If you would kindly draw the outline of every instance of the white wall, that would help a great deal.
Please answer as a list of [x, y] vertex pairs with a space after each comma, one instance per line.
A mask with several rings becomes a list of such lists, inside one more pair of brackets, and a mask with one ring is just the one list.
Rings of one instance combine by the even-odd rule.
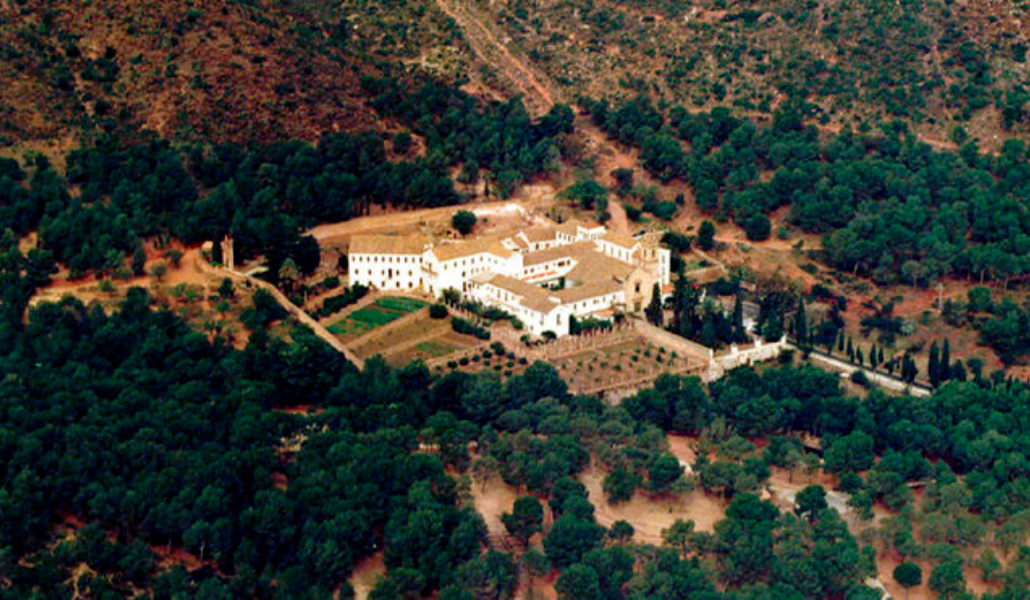
[[350, 285], [359, 284], [383, 290], [402, 290], [419, 288], [422, 283], [422, 255], [367, 254], [353, 253], [349, 255], [348, 269]]
[[661, 285], [668, 285], [671, 281], [671, 250], [664, 248], [659, 248], [658, 253], [660, 270]]
[[464, 285], [473, 277], [482, 273], [493, 273], [516, 277], [521, 276], [522, 255], [516, 253], [506, 259], [489, 252], [484, 252], [469, 256], [455, 258], [440, 262], [432, 251], [427, 251], [423, 256], [425, 271], [424, 277], [427, 291], [439, 297], [445, 289], [452, 288], [463, 293], [468, 292], [470, 286]]

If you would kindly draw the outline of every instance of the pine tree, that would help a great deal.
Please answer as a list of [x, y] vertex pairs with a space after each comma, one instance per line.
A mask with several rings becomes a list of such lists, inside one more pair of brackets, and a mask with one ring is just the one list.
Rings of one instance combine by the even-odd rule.
[[748, 337], [746, 331], [743, 319], [743, 313], [742, 302], [739, 292], [735, 300], [732, 318], [732, 342], [741, 343], [748, 341]]
[[930, 383], [933, 387], [937, 387], [940, 382], [939, 349], [936, 340], [931, 345], [929, 352], [928, 365], [928, 375]]
[[146, 255], [142, 246], [138, 245], [135, 249], [131, 260], [132, 271], [134, 275], [142, 275], [145, 271]]
[[946, 338], [943, 343], [941, 353], [940, 360], [938, 368], [940, 381], [943, 383], [951, 379], [951, 369], [950, 346], [949, 340]]

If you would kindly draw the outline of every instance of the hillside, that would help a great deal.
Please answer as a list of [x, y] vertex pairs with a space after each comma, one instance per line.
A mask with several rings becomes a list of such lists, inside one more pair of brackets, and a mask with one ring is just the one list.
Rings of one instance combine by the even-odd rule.
[[15, 145], [24, 149], [67, 148], [85, 133], [142, 128], [155, 131], [162, 137], [242, 142], [316, 138], [326, 132], [375, 127], [376, 115], [365, 105], [359, 82], [360, 75], [403, 75], [412, 71], [428, 72], [419, 56], [433, 56], [436, 46], [454, 55], [445, 68], [461, 62], [442, 15], [418, 3], [393, 7], [388, 15], [362, 2], [345, 2], [330, 10], [325, 2], [290, 3], [221, 0], [199, 3], [109, 1], [100, 3], [38, 2], [0, 2], [0, 148]]
[[466, 11], [474, 11], [504, 40], [553, 80], [566, 95], [625, 96], [641, 94], [702, 109], [728, 105], [755, 116], [768, 115], [787, 95], [800, 94], [820, 107], [819, 121], [832, 127], [899, 118], [913, 123], [924, 137], [947, 141], [959, 125], [991, 147], [1030, 128], [1026, 110], [1027, 53], [1026, 3], [1010, 2], [919, 0], [893, 3], [781, 0], [734, 3], [716, 0], [687, 3], [660, 1], [509, 0], [498, 2], [460, 2]]
[[233, 1], [139, 4], [122, 0], [86, 5], [34, 0], [0, 2], [0, 147], [70, 146], [83, 132], [143, 127], [166, 137], [231, 141], [312, 140], [325, 132], [376, 126], [378, 117], [367, 106], [358, 79], [363, 75], [456, 81], [480, 96], [502, 100], [520, 93], [533, 113], [544, 113], [548, 103], [577, 97], [625, 97], [638, 94], [703, 110], [723, 105], [760, 119], [769, 115], [788, 95], [801, 94], [821, 109], [816, 118], [828, 129], [899, 118], [909, 121], [925, 139], [947, 145], [959, 126], [981, 141], [982, 147], [997, 148], [1004, 139], [1029, 132], [1026, 3], [1010, 2], [922, 0], [897, 3], [779, 0], [728, 4], [721, 0], [707, 0], [690, 5], [652, 0], [582, 2], [578, 0], [413, 0], [384, 4], [355, 0]]

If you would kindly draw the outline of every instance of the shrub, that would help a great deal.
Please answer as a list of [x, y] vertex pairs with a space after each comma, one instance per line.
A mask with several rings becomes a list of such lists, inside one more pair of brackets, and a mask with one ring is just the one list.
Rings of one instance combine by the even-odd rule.
[[459, 361], [460, 365], [463, 366], [467, 366], [469, 363], [469, 358], [467, 357], [461, 357]]
[[762, 241], [769, 238], [771, 231], [771, 224], [768, 218], [764, 214], [756, 212], [744, 218], [741, 224], [745, 230], [748, 240], [753, 241]]
[[459, 366], [458, 365], [457, 361], [452, 360], [448, 361], [447, 366], [451, 369], [455, 369]]
[[328, 276], [323, 280], [321, 285], [325, 289], [334, 289], [339, 287], [340, 283], [339, 277], [335, 276]]
[[476, 325], [462, 318], [452, 316], [451, 320], [452, 328], [455, 332], [463, 334], [472, 335], [483, 340], [488, 340], [490, 337], [490, 331], [478, 325]]
[[639, 221], [641, 217], [642, 212], [639, 208], [627, 203], [623, 203], [623, 207], [628, 219], [635, 222]]
[[525, 357], [519, 357], [518, 360], [518, 364], [522, 365], [526, 365], [528, 362], [527, 358]]
[[713, 248], [715, 244], [714, 236], [716, 232], [714, 224], [708, 220], [704, 220], [698, 231], [697, 238], [697, 243], [702, 250], [709, 250]]
[[476, 223], [477, 219], [476, 215], [472, 212], [467, 210], [459, 210], [452, 215], [452, 226], [462, 235], [466, 235], [471, 232]]
[[656, 217], [662, 220], [669, 220], [674, 217], [678, 209], [677, 205], [673, 202], [667, 201], [663, 201], [654, 206], [651, 212]]
[[360, 284], [356, 284], [340, 294], [325, 299], [321, 307], [313, 312], [315, 317], [319, 318], [331, 315], [356, 302], [367, 294], [368, 288]]
[[445, 305], [437, 303], [430, 306], [429, 310], [429, 314], [432, 319], [441, 319], [445, 318], [449, 315], [449, 311]]
[[865, 371], [861, 370], [857, 370], [852, 373], [850, 378], [853, 383], [866, 387], [870, 386], [870, 381]]

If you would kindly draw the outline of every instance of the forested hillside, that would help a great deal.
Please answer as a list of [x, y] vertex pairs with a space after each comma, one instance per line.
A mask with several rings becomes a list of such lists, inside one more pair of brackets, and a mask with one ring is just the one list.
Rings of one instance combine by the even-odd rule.
[[407, 129], [391, 137], [372, 131], [329, 133], [310, 143], [299, 140], [261, 145], [203, 142], [175, 145], [148, 133], [130, 142], [116, 134], [100, 136], [93, 143], [70, 151], [63, 159], [67, 169], [62, 174], [41, 154], [24, 167], [15, 159], [0, 159], [0, 229], [18, 237], [38, 233], [37, 248], [68, 269], [74, 278], [91, 272], [123, 279], [130, 275], [130, 258], [140, 251], [144, 238], [177, 239], [190, 245], [232, 236], [240, 259], [264, 256], [274, 279], [282, 262], [289, 257], [307, 274], [319, 265], [318, 245], [302, 231], [319, 223], [343, 221], [366, 212], [373, 203], [398, 208], [420, 208], [451, 205], [461, 201], [449, 172], [461, 167], [460, 181], [473, 182], [486, 177], [502, 198], [511, 194], [521, 183], [559, 168], [558, 139], [572, 130], [572, 112], [560, 105], [538, 122], [531, 121], [518, 99], [485, 107], [455, 88], [431, 83], [406, 94], [394, 79], [368, 79], [363, 81], [381, 112], [412, 128], [426, 140], [425, 156], [416, 156]]
[[945, 277], [1001, 281], [1028, 273], [1026, 257], [1030, 247], [1030, 224], [1024, 199], [1030, 197], [1030, 154], [1024, 140], [1008, 140], [997, 155], [983, 155], [974, 141], [965, 142], [958, 151], [937, 150], [918, 139], [901, 120], [886, 124], [878, 131], [857, 132], [850, 129], [826, 139], [804, 121], [815, 107], [797, 99], [776, 110], [771, 125], [760, 127], [724, 108], [695, 114], [676, 104], [663, 113], [643, 96], [618, 104], [586, 100], [581, 103], [593, 121], [617, 141], [640, 148], [641, 165], [662, 182], [680, 178], [691, 184], [697, 206], [706, 213], [734, 220], [754, 242], [773, 236], [768, 213], [789, 206], [789, 222], [804, 231], [824, 234], [821, 258], [837, 269], [866, 276], [882, 286], [900, 283], [922, 286]]

